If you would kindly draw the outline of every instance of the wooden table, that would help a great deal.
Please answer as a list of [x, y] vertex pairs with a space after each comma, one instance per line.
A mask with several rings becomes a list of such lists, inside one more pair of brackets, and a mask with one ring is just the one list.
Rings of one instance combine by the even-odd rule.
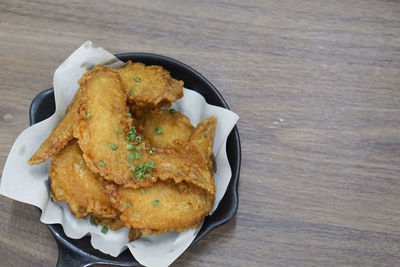
[[[241, 116], [238, 126], [242, 143], [242, 168], [239, 187], [240, 205], [236, 217], [210, 234], [176, 261], [173, 266], [287, 266], [312, 265], [391, 266], [400, 264], [400, 5], [397, 1], [215, 1], [87, 1], [83, 4], [67, 1], [3, 1], [0, 5], [0, 166], [3, 168], [8, 152], [19, 133], [28, 126], [28, 109], [33, 97], [41, 91], [52, 86], [53, 72], [62, 61], [86, 40], [91, 40], [113, 53], [130, 52], [149, 52], [169, 56], [190, 65], [210, 80], [223, 95], [233, 111]], [[39, 222], [39, 215], [35, 208], [0, 196], [0, 266], [54, 266], [57, 259], [56, 243], [45, 225]]]

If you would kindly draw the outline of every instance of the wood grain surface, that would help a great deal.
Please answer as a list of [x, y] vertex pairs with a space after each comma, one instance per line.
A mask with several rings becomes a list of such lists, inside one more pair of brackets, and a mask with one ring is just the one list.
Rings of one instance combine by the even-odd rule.
[[[67, 56], [87, 40], [91, 40], [113, 53], [130, 52], [149, 52], [169, 56], [187, 64], [200, 72], [215, 85], [233, 110], [241, 116], [238, 126], [242, 143], [242, 166], [239, 189], [240, 205], [236, 216], [233, 220], [213, 231], [176, 261], [172, 266], [321, 266], [338, 265], [361, 266], [400, 266], [400, 1], [349, 0], [325, 1], [97, 1], [33, 1], [1, 0], [0, 6], [0, 166], [2, 170], [12, 144], [20, 132], [28, 126], [28, 110], [33, 97], [41, 91], [52, 86], [52, 74]], [[0, 266], [55, 266], [57, 259], [57, 246], [47, 227], [39, 221], [39, 215], [35, 208], [0, 196]]]

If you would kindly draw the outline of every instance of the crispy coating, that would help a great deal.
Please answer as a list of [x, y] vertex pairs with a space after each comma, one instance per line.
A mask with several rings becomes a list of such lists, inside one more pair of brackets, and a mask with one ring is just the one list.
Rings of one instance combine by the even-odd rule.
[[[173, 231], [168, 229], [140, 229], [142, 234], [145, 236], [148, 235], [160, 235], [169, 231]], [[178, 228], [172, 230], [174, 231], [179, 232], [183, 232], [188, 230], [192, 228], [197, 228], [201, 223], [203, 219], [201, 219], [201, 220], [191, 226]]]
[[[132, 162], [128, 160], [130, 152], [127, 148], [128, 143], [125, 134], [129, 129], [132, 122], [131, 117], [126, 115], [129, 111], [126, 102], [126, 95], [118, 74], [115, 70], [107, 67], [97, 66], [94, 69], [84, 74], [79, 83], [82, 89], [82, 98], [81, 105], [79, 109], [77, 121], [74, 130], [74, 135], [78, 140], [80, 146], [83, 152], [83, 156], [87, 164], [92, 171], [101, 175], [104, 179], [135, 188], [147, 186], [153, 183], [157, 179], [153, 176], [140, 181], [134, 177], [130, 168], [134, 164], [146, 163], [150, 161], [145, 144], [141, 144], [141, 159], [135, 158]], [[111, 147], [118, 147], [115, 150]]]
[[76, 141], [76, 139], [70, 142], [52, 158], [49, 172], [51, 183], [51, 190], [54, 195], [53, 200], [56, 201], [65, 200], [74, 216], [80, 218], [86, 217], [91, 214], [107, 218], [113, 218], [119, 215], [119, 211], [113, 207], [107, 196], [104, 192], [99, 176], [90, 171], [82, 157], [82, 153]]
[[199, 123], [194, 130], [190, 138], [190, 143], [194, 145], [198, 150], [201, 154], [203, 158], [206, 162], [210, 172], [212, 172], [213, 168], [212, 155], [212, 147], [214, 134], [217, 122], [217, 118], [213, 116], [206, 119]]
[[73, 127], [80, 101], [81, 93], [80, 88], [75, 95], [66, 111], [66, 113], [64, 117], [58, 125], [53, 130], [49, 136], [42, 144], [36, 153], [28, 160], [28, 164], [33, 165], [42, 163], [55, 154], [67, 144], [73, 137]]
[[[190, 130], [191, 134], [187, 142], [187, 134], [179, 134], [185, 126], [166, 126], [171, 133], [164, 132], [158, 138], [156, 142], [169, 145], [157, 149], [154, 154], [153, 159], [156, 163], [156, 167], [153, 171], [153, 175], [164, 181], [172, 179], [177, 183], [184, 181], [196, 185], [214, 195], [216, 191], [214, 178], [212, 174], [212, 142], [217, 121], [216, 117], [211, 117], [199, 123], [196, 128]], [[154, 140], [155, 132], [145, 132], [145, 136], [150, 140]], [[172, 144], [168, 142], [175, 136], [182, 139], [175, 139]], [[171, 122], [164, 118], [167, 122], [162, 125], [166, 125]], [[154, 120], [152, 115], [149, 117]], [[181, 119], [184, 117], [176, 117]], [[164, 133], [166, 137], [164, 138]]]
[[118, 216], [110, 218], [105, 218], [100, 216], [92, 215], [90, 219], [92, 222], [99, 225], [106, 226], [112, 230], [117, 230], [123, 227], [124, 227], [124, 223], [120, 220]]
[[117, 69], [117, 70], [121, 77], [125, 89], [128, 96], [128, 101], [133, 103], [140, 108], [149, 108], [156, 109], [162, 107], [168, 107], [178, 99], [183, 96], [183, 88], [184, 82], [173, 79], [168, 71], [159, 66], [147, 66], [141, 63], [133, 63], [129, 60], [124, 68]]
[[214, 195], [192, 184], [184, 182], [178, 184], [171, 180], [167, 181], [158, 181], [151, 186], [142, 190], [140, 189], [124, 188], [111, 183], [105, 184], [105, 190], [109, 195], [112, 202], [121, 212], [120, 219], [124, 222], [126, 227], [141, 228], [143, 234], [160, 234], [167, 231], [184, 231], [191, 227], [197, 226], [204, 217], [209, 214], [214, 200]]
[[129, 236], [129, 241], [131, 242], [139, 238], [141, 234], [142, 234], [140, 229], [135, 228], [131, 228], [129, 231], [128, 238]]
[[153, 170], [152, 175], [156, 177], [160, 180], [165, 181], [172, 179], [177, 183], [180, 183], [184, 181], [195, 185], [207, 191], [212, 194], [215, 194], [216, 190], [213, 174], [208, 170], [208, 164], [204, 159], [196, 147], [188, 142], [183, 142], [177, 139], [172, 147], [157, 149], [153, 155], [153, 159], [157, 166]]
[[[216, 191], [212, 174], [212, 142], [217, 121], [216, 117], [211, 117], [199, 123], [196, 128], [193, 128], [188, 117], [179, 112], [171, 113], [169, 111], [161, 110], [160, 111], [152, 112], [147, 111], [135, 112], [135, 124], [137, 128], [143, 135], [146, 141], [152, 146], [157, 148], [152, 157], [153, 161], [156, 163], [156, 167], [153, 171], [152, 175], [164, 181], [169, 179], [173, 179], [178, 183], [185, 181], [196, 185], [206, 190], [212, 194]], [[162, 134], [158, 134], [154, 129], [159, 125], [162, 129]]]
[[[173, 144], [174, 140], [188, 141], [193, 131], [193, 127], [191, 123], [189, 118], [183, 114], [179, 112], [171, 113], [167, 110], [161, 110], [154, 112], [136, 112], [135, 119], [135, 123], [137, 130], [141, 132], [150, 145], [154, 147], [165, 147]], [[155, 130], [156, 127], [161, 127], [162, 131], [162, 134], [158, 134]]]

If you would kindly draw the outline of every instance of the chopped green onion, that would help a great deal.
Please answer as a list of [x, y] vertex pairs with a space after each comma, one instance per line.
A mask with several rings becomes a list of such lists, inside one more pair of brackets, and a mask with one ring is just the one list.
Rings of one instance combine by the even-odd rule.
[[132, 127], [131, 127], [129, 132], [127, 132], [126, 136], [127, 140], [134, 141], [135, 141], [136, 135], [136, 129], [135, 129]]
[[154, 200], [152, 204], [155, 208], [158, 204], [160, 202], [158, 201], [160, 200]]
[[107, 234], [108, 230], [109, 229], [105, 226], [103, 226], [101, 230], [101, 231], [103, 234]]
[[147, 178], [152, 176], [149, 174], [153, 171], [152, 170], [155, 166], [154, 161], [150, 161], [149, 163], [145, 164], [141, 164], [134, 169], [134, 175], [137, 179], [139, 181], [143, 181], [143, 178]]
[[176, 113], [176, 110], [172, 108], [170, 110], [169, 108], [169, 113], [173, 114]]
[[106, 146], [107, 146], [108, 148], [109, 144], [103, 141], [102, 143]]
[[149, 150], [149, 154], [152, 155], [153, 153], [153, 151], [151, 150]]
[[118, 148], [119, 147], [115, 144], [114, 144], [110, 147], [114, 150], [117, 150]]
[[90, 219], [90, 223], [94, 226], [97, 227], [99, 225], [97, 224], [91, 220]]
[[135, 156], [137, 159], [141, 159], [142, 157], [143, 156], [139, 153], [136, 153]]
[[54, 197], [55, 197], [53, 193], [52, 192], [51, 190], [49, 193], [49, 194], [52, 200]]
[[131, 206], [131, 204], [130, 203], [126, 203], [125, 206], [126, 208], [130, 208]]
[[135, 156], [133, 152], [131, 150], [129, 153], [128, 160], [129, 162], [133, 162]]
[[142, 140], [143, 139], [139, 136], [135, 136], [137, 137], [135, 138], [137, 142], [141, 142]]
[[126, 147], [128, 150], [132, 150], [136, 148], [136, 144], [134, 143], [128, 143]]
[[134, 80], [138, 83], [142, 82], [141, 81], [141, 78], [140, 77], [136, 77], [132, 79]]
[[155, 130], [157, 134], [162, 134], [163, 132], [161, 126], [157, 126], [154, 130]]
[[136, 151], [139, 152], [141, 152], [142, 148], [140, 147], [136, 147]]
[[131, 96], [134, 92], [134, 90], [132, 88], [130, 91]]
[[118, 134], [122, 133], [122, 130], [121, 129], [117, 129], [114, 131]]
[[122, 68], [126, 66], [127, 65], [127, 61], [126, 63], [125, 61], [121, 67]]
[[99, 165], [103, 168], [107, 167], [106, 166], [103, 162], [99, 161]]
[[135, 171], [136, 169], [136, 167], [134, 165], [130, 167], [130, 170]]
[[129, 112], [125, 114], [127, 115], [125, 116], [131, 117], [131, 113]]
[[142, 194], [145, 195], [147, 193], [143, 190], [145, 189], [141, 189]]
[[151, 148], [152, 151], [156, 151], [156, 148], [154, 147]]
[[86, 119], [90, 119], [91, 118], [91, 114], [89, 112], [86, 116]]

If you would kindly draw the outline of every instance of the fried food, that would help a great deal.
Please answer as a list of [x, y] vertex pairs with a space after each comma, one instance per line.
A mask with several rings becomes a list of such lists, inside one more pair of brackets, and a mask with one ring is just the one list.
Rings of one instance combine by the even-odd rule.
[[140, 229], [135, 228], [131, 228], [129, 231], [128, 238], [129, 236], [129, 241], [131, 242], [139, 238], [141, 234], [142, 234]]
[[142, 229], [142, 234], [160, 234], [167, 231], [184, 231], [189, 228], [197, 226], [205, 216], [209, 214], [214, 200], [214, 195], [192, 184], [184, 182], [178, 184], [171, 180], [167, 181], [158, 181], [151, 186], [142, 190], [140, 189], [124, 188], [111, 183], [105, 184], [105, 190], [109, 195], [112, 202], [121, 212], [120, 219], [126, 224], [124, 226]]
[[42, 144], [36, 153], [28, 160], [28, 164], [33, 165], [39, 164], [45, 161], [51, 157], [55, 154], [67, 144], [73, 137], [73, 127], [79, 105], [81, 94], [80, 88], [75, 95], [66, 111], [66, 113], [64, 117], [57, 126], [53, 130], [49, 136]]
[[[136, 128], [144, 137], [147, 142], [153, 147], [164, 147], [174, 144], [172, 143], [176, 140], [188, 141], [193, 131], [193, 127], [191, 123], [189, 118], [183, 114], [179, 112], [170, 112], [167, 110], [160, 110], [155, 112], [136, 112], [135, 117], [135, 122]], [[155, 130], [158, 126], [161, 132], [162, 133], [157, 133]]]
[[[177, 183], [184, 181], [195, 185], [207, 191], [211, 194], [215, 194], [216, 191], [214, 178], [212, 174], [212, 142], [216, 125], [216, 117], [211, 117], [198, 124], [196, 128], [191, 130], [191, 134], [188, 141], [186, 141], [186, 135], [181, 139], [176, 139], [169, 145], [158, 149], [154, 154], [153, 159], [157, 167], [153, 170], [152, 175], [156, 176], [161, 180], [165, 181], [172, 179]], [[160, 143], [167, 143], [166, 140], [171, 140], [174, 134], [179, 137], [183, 137], [178, 132], [182, 127], [167, 127], [174, 131], [165, 137], [160, 137], [156, 140]], [[153, 141], [156, 134], [149, 132], [145, 132], [148, 139]], [[164, 136], [164, 130], [162, 135]]]
[[138, 108], [146, 108], [157, 109], [161, 107], [168, 107], [178, 99], [183, 96], [183, 88], [184, 82], [173, 79], [168, 71], [159, 66], [147, 66], [141, 63], [133, 63], [129, 60], [124, 67], [117, 70], [121, 77], [125, 89], [128, 96], [128, 101], [135, 104]]
[[214, 134], [217, 122], [217, 117], [211, 117], [204, 120], [197, 125], [190, 137], [190, 143], [195, 146], [200, 153], [207, 164], [209, 170], [211, 173], [213, 169], [212, 154], [212, 146]]
[[[151, 174], [164, 181], [171, 179], [178, 183], [184, 181], [195, 184], [213, 194], [215, 193], [214, 179], [212, 175], [212, 142], [217, 121], [216, 117], [211, 117], [199, 123], [196, 128], [193, 128], [188, 117], [179, 112], [171, 112], [164, 110], [153, 112], [135, 112], [135, 124], [138, 130], [149, 144], [157, 149], [153, 154], [152, 158], [156, 167]], [[158, 127], [163, 130], [160, 134], [154, 130]]]
[[30, 160], [28, 164], [38, 164], [54, 154], [49, 172], [54, 201], [65, 200], [74, 216], [81, 218], [90, 216], [93, 223], [104, 225], [115, 231], [124, 226], [129, 228], [129, 240], [136, 240], [140, 235], [161, 234], [171, 230], [181, 232], [200, 225], [205, 216], [210, 213], [215, 196], [216, 190], [212, 169], [212, 145], [217, 119], [211, 117], [199, 123], [195, 129], [191, 124], [189, 118], [179, 112], [160, 109], [170, 105], [183, 95], [183, 82], [171, 78], [169, 72], [158, 66], [146, 66], [141, 63], [133, 63], [129, 61], [125, 67], [117, 70], [109, 67], [97, 66], [83, 75], [79, 82], [80, 87], [64, 118]]
[[[128, 141], [125, 134], [129, 131], [132, 121], [126, 102], [126, 96], [121, 81], [117, 72], [111, 68], [99, 66], [96, 66], [94, 69], [84, 74], [79, 83], [82, 89], [82, 97], [76, 124], [74, 128], [74, 134], [83, 152], [83, 156], [88, 166], [92, 171], [101, 175], [104, 179], [136, 188], [147, 186], [153, 183], [157, 179], [154, 177], [146, 177], [146, 179], [136, 179], [131, 169], [133, 165], [147, 164], [150, 160], [144, 144], [139, 144], [139, 139]], [[135, 153], [127, 149], [128, 143], [132, 143], [132, 147], [140, 146], [140, 157]], [[135, 155], [133, 160], [132, 153]]]
[[176, 183], [180, 183], [184, 181], [195, 185], [207, 191], [212, 194], [215, 194], [216, 190], [214, 182], [214, 178], [208, 168], [208, 165], [196, 147], [188, 142], [184, 142], [176, 140], [172, 147], [156, 149], [158, 150], [154, 154], [153, 159], [156, 165], [152, 172], [152, 176], [156, 176], [159, 180], [166, 181], [172, 178]]
[[123, 227], [124, 227], [124, 223], [120, 220], [118, 216], [116, 217], [109, 218], [105, 218], [100, 216], [92, 215], [90, 219], [92, 222], [98, 225], [106, 226], [112, 230], [117, 230]]
[[114, 218], [119, 216], [119, 211], [113, 207], [107, 196], [103, 190], [99, 175], [90, 171], [82, 157], [82, 153], [76, 141], [76, 139], [70, 142], [52, 158], [49, 173], [51, 184], [51, 192], [54, 194], [53, 201], [65, 200], [74, 216], [78, 218], [83, 218], [92, 214], [104, 218]]

